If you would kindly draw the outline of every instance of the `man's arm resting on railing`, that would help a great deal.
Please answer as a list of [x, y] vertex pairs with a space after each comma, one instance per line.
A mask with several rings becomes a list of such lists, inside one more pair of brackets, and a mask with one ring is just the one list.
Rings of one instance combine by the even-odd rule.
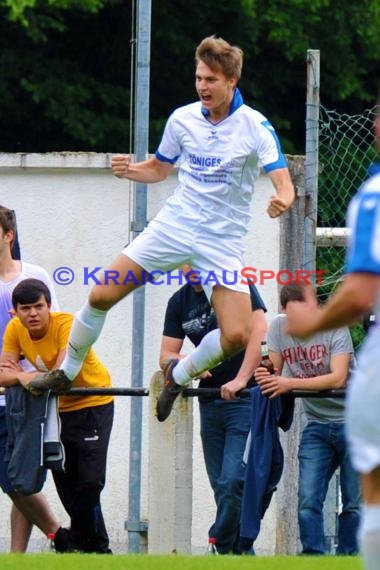
[[344, 354], [338, 354], [331, 357], [330, 366], [330, 373], [322, 375], [304, 378], [285, 377], [278, 375], [269, 375], [265, 369], [260, 368], [256, 371], [255, 376], [257, 382], [261, 389], [263, 394], [271, 398], [276, 397], [282, 394], [295, 390], [302, 390], [306, 391], [311, 390], [316, 391], [321, 391], [337, 389], [345, 387], [348, 376], [351, 357], [349, 352]]

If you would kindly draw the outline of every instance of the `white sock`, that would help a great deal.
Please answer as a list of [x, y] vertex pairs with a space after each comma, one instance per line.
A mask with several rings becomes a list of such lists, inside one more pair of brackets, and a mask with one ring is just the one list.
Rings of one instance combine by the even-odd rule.
[[71, 330], [67, 347], [66, 355], [60, 368], [64, 371], [66, 375], [70, 380], [74, 380], [80, 371], [83, 363], [92, 345], [98, 339], [107, 315], [107, 311], [101, 310], [94, 308], [87, 302], [76, 314]]
[[173, 377], [175, 382], [180, 385], [184, 385], [190, 382], [192, 379], [197, 377], [203, 372], [214, 367], [224, 359], [224, 355], [220, 341], [220, 329], [215, 329], [207, 334], [202, 340], [200, 344], [187, 356], [179, 361], [173, 371]]
[[362, 520], [359, 538], [360, 540], [361, 551], [364, 561], [366, 570], [380, 570], [380, 504], [376, 505], [364, 505], [362, 513]]

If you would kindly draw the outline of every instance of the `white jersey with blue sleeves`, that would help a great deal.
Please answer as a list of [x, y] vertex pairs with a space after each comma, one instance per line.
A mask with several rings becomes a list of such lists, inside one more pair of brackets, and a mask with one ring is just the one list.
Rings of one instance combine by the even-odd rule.
[[380, 274], [380, 167], [378, 173], [365, 182], [351, 203], [348, 212], [348, 224], [352, 231], [350, 242], [350, 246], [347, 261], [347, 272], [366, 272]]
[[181, 227], [190, 222], [206, 224], [210, 222], [208, 229], [212, 233], [242, 236], [247, 232], [250, 215], [250, 205], [260, 166], [267, 172], [288, 166], [281, 150], [278, 138], [273, 127], [263, 115], [244, 104], [240, 92], [236, 89], [228, 116], [218, 124], [213, 124], [207, 120], [207, 113], [199, 101], [177, 109], [169, 118], [160, 144], [156, 153], [157, 159], [174, 164], [178, 162], [179, 172], [179, 184], [157, 217], [162, 223], [170, 219], [170, 225]]
[[[357, 367], [350, 382], [347, 399], [347, 436], [351, 448], [350, 453], [355, 469], [362, 473], [368, 473], [380, 465], [380, 424], [379, 420], [380, 398], [380, 385], [379, 381], [380, 353], [379, 349], [380, 335], [380, 294], [378, 293], [374, 310], [376, 317], [376, 324], [371, 328], [363, 345], [358, 352]], [[348, 215], [348, 223], [352, 231], [347, 258], [346, 273], [367, 273], [380, 276], [380, 165], [373, 165], [370, 170], [371, 177], [363, 184], [349, 206]]]
[[[352, 273], [361, 272], [372, 273], [380, 276], [380, 165], [373, 165], [370, 170], [371, 177], [366, 181], [353, 199], [349, 207], [348, 214], [348, 224], [351, 229], [351, 235], [346, 264], [347, 273]], [[380, 319], [380, 299], [377, 299], [376, 319]]]

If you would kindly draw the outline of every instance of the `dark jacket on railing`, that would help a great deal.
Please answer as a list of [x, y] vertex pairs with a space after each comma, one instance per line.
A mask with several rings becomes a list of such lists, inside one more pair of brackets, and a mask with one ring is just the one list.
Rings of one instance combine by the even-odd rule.
[[276, 398], [270, 399], [262, 395], [260, 388], [256, 387], [251, 390], [251, 430], [249, 442], [242, 507], [240, 530], [240, 534], [243, 544], [243, 550], [248, 550], [259, 534], [261, 521], [270, 503], [273, 494], [280, 480], [283, 470], [284, 457], [279, 436], [279, 427], [284, 431], [288, 430], [292, 424], [294, 409], [294, 396], [290, 393]]

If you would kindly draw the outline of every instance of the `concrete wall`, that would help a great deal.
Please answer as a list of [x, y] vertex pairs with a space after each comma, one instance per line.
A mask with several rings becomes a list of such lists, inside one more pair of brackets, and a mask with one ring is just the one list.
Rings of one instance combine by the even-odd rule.
[[[110, 155], [85, 153], [51, 153], [46, 155], [0, 154], [0, 203], [16, 211], [23, 260], [43, 265], [52, 276], [58, 267], [70, 267], [76, 276], [71, 284], [55, 286], [62, 310], [76, 312], [87, 297], [91, 285], [83, 282], [84, 268], [106, 267], [130, 239], [129, 224], [132, 217], [132, 184], [115, 178], [110, 174]], [[109, 454], [107, 483], [102, 499], [106, 522], [114, 550], [127, 552], [127, 532], [124, 527], [128, 511], [129, 397], [117, 397], [116, 413]], [[110, 312], [101, 337], [94, 348], [110, 369], [115, 386], [131, 386], [132, 303], [130, 299], [126, 299]], [[278, 271], [279, 233], [279, 222], [268, 218], [265, 211], [268, 198], [274, 192], [267, 176], [260, 176], [253, 201], [253, 217], [246, 240], [246, 265], [268, 270]], [[194, 401], [193, 476], [192, 552], [200, 552], [205, 548], [208, 528], [213, 519], [214, 509], [213, 499], [205, 472], [200, 443], [197, 405]], [[148, 286], [146, 290], [145, 350], [144, 373], [147, 387], [158, 366], [158, 358], [164, 313], [168, 298], [176, 289], [176, 285]], [[148, 431], [149, 402], [144, 398], [144, 421], [141, 514], [142, 519], [149, 520], [149, 493], [147, 463], [149, 440]], [[174, 173], [167, 181], [150, 186], [148, 192], [148, 219], [152, 218], [175, 186], [176, 178]], [[9, 499], [4, 495], [0, 495], [0, 550], [7, 550], [9, 546]], [[269, 309], [268, 317], [272, 319], [277, 309], [277, 282], [272, 279], [259, 288]], [[49, 477], [45, 489], [47, 497], [65, 525], [68, 521]], [[258, 545], [261, 552], [273, 552], [275, 539], [272, 532], [266, 531], [265, 526]], [[41, 534], [34, 530], [30, 548], [37, 548], [41, 541]], [[160, 476], [160, 464], [149, 477]], [[273, 521], [268, 523], [273, 528]]]

